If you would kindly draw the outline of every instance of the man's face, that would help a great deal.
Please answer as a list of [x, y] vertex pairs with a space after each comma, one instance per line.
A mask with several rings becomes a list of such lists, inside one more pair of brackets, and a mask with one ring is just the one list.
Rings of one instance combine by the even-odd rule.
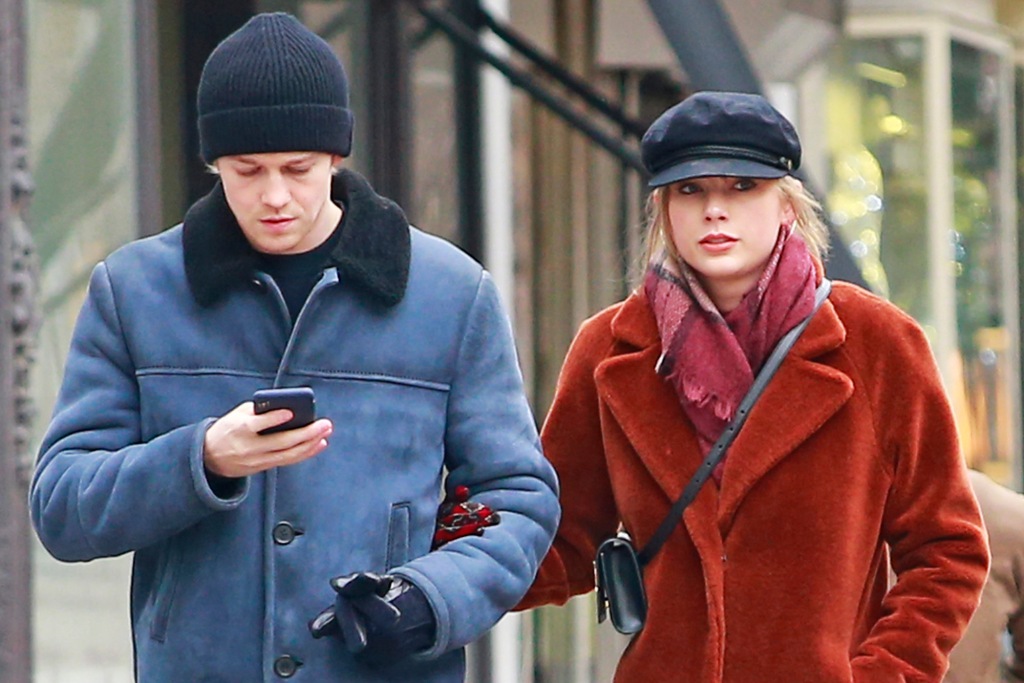
[[341, 163], [341, 157], [319, 152], [276, 152], [226, 156], [215, 160], [229, 206], [248, 241], [259, 252], [269, 254], [294, 254], [307, 252], [322, 244], [333, 232], [341, 216], [341, 209], [330, 200], [332, 169]]

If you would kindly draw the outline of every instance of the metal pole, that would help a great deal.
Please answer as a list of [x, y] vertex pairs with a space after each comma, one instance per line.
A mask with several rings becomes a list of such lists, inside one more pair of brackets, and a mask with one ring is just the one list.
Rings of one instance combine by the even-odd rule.
[[435, 26], [444, 32], [454, 41], [462, 45], [505, 76], [515, 86], [522, 89], [574, 128], [588, 137], [596, 144], [640, 172], [645, 172], [639, 154], [612, 135], [606, 133], [586, 116], [578, 112], [563, 98], [552, 93], [527, 71], [513, 66], [480, 44], [477, 33], [448, 14], [438, 11], [418, 0], [414, 0], [415, 8]]
[[[489, 266], [485, 261], [484, 246], [484, 215], [482, 178], [484, 171], [482, 164], [481, 149], [482, 128], [481, 119], [481, 75], [480, 63], [464, 44], [454, 43], [453, 68], [455, 76], [454, 91], [459, 207], [459, 245], [471, 256]], [[479, 31], [481, 24], [480, 9], [477, 0], [453, 0], [450, 11], [466, 25]]]
[[34, 282], [33, 256], [22, 212], [30, 187], [25, 162], [23, 66], [24, 54], [23, 0], [0, 0], [0, 681], [7, 683], [29, 683], [32, 669], [29, 533], [26, 498], [28, 468], [27, 455], [29, 421], [31, 416], [27, 390], [35, 316], [33, 306]]
[[[483, 262], [492, 274], [514, 325], [515, 319], [515, 266], [513, 172], [512, 87], [502, 74], [479, 63], [480, 77], [481, 168], [483, 231]], [[488, 16], [496, 15], [504, 19], [509, 13], [510, 0], [482, 0], [481, 4]], [[484, 34], [483, 43], [496, 54], [507, 56], [507, 49], [496, 36]]]
[[[626, 114], [621, 107], [610, 102], [588, 82], [561, 65], [559, 61], [546, 57], [543, 52], [507, 24], [507, 13], [499, 17], [496, 12], [490, 10], [482, 12], [483, 21], [495, 35], [522, 55], [542, 71], [550, 75], [559, 83], [578, 96], [589, 105], [603, 114], [621, 127], [624, 133], [640, 139], [648, 126]], [[503, 57], [508, 61], [507, 52]]]
[[743, 46], [719, 0], [647, 0], [651, 9], [688, 76], [694, 91], [715, 90], [761, 93], [761, 84], [751, 65]]
[[409, 110], [410, 98], [408, 42], [404, 34], [403, 9], [401, 0], [376, 0], [369, 4], [369, 57], [367, 77], [369, 81], [370, 121], [363, 122], [370, 127], [369, 163], [372, 170], [371, 176], [376, 189], [402, 206], [409, 207], [412, 203], [411, 153]]

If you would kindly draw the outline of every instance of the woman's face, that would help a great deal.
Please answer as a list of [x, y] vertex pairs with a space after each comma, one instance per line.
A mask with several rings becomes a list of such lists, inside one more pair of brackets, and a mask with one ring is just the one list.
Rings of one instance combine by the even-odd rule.
[[665, 187], [669, 235], [679, 256], [690, 266], [719, 309], [725, 312], [735, 307], [745, 293], [754, 287], [776, 243], [781, 225], [792, 223], [795, 217], [794, 208], [779, 189], [779, 180], [717, 176], [683, 180]]

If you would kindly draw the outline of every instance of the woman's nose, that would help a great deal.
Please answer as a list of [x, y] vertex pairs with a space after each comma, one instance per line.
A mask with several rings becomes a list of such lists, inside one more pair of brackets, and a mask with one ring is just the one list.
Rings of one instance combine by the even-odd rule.
[[704, 215], [706, 221], [715, 221], [727, 218], [727, 211], [725, 206], [721, 199], [713, 194], [709, 194], [706, 201]]

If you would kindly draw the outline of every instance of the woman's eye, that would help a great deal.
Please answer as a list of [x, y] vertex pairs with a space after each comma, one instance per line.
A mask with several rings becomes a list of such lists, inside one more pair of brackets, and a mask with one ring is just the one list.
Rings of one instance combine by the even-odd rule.
[[755, 180], [747, 178], [741, 178], [736, 182], [734, 187], [738, 190], [743, 191], [752, 189], [758, 185]]
[[677, 190], [680, 194], [687, 195], [693, 194], [699, 191], [699, 186], [695, 183], [682, 183], [678, 185]]

